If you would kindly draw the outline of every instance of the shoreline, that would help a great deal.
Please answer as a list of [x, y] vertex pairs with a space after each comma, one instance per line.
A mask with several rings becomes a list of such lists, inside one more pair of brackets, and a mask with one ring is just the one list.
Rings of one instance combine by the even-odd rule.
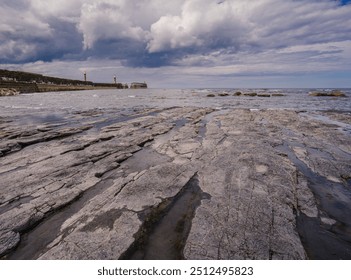
[[0, 88], [0, 96], [10, 96], [29, 93], [39, 93], [50, 92], [73, 91], [80, 91], [93, 90], [116, 89], [123, 89], [127, 87], [114, 85], [109, 86], [93, 85], [78, 86], [64, 85], [54, 85], [38, 84], [24, 85], [19, 82], [19, 85], [13, 84], [6, 87]]
[[[23, 126], [13, 117], [1, 117], [0, 178], [2, 182], [0, 208], [1, 227], [0, 232], [0, 255], [6, 259], [162, 259], [351, 259], [349, 240], [351, 221], [347, 214], [351, 209], [350, 193], [351, 179], [350, 161], [351, 143], [349, 132], [339, 129], [337, 124], [326, 122], [324, 117], [351, 125], [350, 113], [317, 112], [323, 119], [315, 119], [295, 110], [258, 110], [238, 109], [220, 110], [192, 107], [138, 109], [127, 115], [115, 109], [77, 111], [64, 118]], [[170, 255], [152, 254], [166, 250]], [[321, 180], [329, 187], [319, 187]]]
[[[117, 82], [116, 77], [113, 77], [114, 83], [98, 83], [87, 81], [86, 73], [84, 73], [84, 80], [85, 81], [46, 76], [40, 74], [18, 71], [12, 71], [0, 69], [0, 96], [8, 96], [17, 95], [23, 93], [49, 92], [66, 91], [90, 90], [99, 89], [125, 89], [129, 88], [128, 84]], [[134, 89], [147, 88], [146, 82], [141, 83], [139, 82], [132, 82], [129, 87]]]

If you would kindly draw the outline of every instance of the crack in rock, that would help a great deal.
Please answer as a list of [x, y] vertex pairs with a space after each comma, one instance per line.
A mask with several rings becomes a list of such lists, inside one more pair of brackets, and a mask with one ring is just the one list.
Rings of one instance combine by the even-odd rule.
[[180, 191], [176, 196], [164, 200], [155, 207], [143, 211], [139, 213], [139, 217], [144, 221], [138, 232], [134, 235], [136, 240], [119, 259], [184, 259], [183, 250], [191, 225], [191, 221], [197, 208], [201, 203], [201, 199], [210, 199], [209, 195], [201, 191], [196, 173]]

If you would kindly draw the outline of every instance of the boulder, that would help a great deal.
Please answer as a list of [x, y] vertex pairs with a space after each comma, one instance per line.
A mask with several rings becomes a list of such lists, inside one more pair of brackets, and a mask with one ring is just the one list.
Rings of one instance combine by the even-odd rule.
[[342, 92], [339, 90], [333, 90], [330, 92], [310, 92], [309, 94], [310, 96], [314, 96], [331, 97], [346, 97], [346, 95]]
[[332, 90], [330, 94], [331, 96], [340, 97], [346, 97], [346, 96], [342, 91], [338, 90]]
[[253, 92], [251, 93], [244, 93], [245, 96], [251, 96], [252, 97], [257, 96], [257, 93]]

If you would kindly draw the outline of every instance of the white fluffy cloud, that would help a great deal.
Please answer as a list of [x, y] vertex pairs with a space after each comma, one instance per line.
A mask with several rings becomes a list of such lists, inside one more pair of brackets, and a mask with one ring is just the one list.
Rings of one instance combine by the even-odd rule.
[[150, 32], [151, 39], [148, 45], [149, 52], [163, 51], [169, 49], [193, 47], [200, 48], [204, 46], [214, 47], [219, 46], [234, 46], [246, 36], [249, 26], [246, 19], [237, 15], [237, 9], [240, 10], [240, 6], [233, 6], [233, 1], [224, 1], [220, 2], [209, 0], [195, 0], [191, 1], [184, 1], [180, 15], [167, 15], [163, 16], [156, 22], [152, 24]]
[[150, 32], [150, 27], [154, 22], [158, 21], [161, 16], [172, 12], [179, 13], [183, 0], [173, 0], [165, 5], [165, 2], [160, 0], [140, 0], [136, 1], [120, 0], [91, 0], [84, 3], [81, 7], [81, 13], [78, 28], [84, 37], [84, 44], [85, 48], [93, 48], [95, 43], [100, 40], [111, 40], [130, 39], [144, 43], [149, 40]]
[[[183, 58], [190, 62], [189, 56], [196, 54], [206, 55], [216, 53], [222, 54], [235, 53], [248, 53], [255, 54], [272, 50], [278, 50], [293, 46], [308, 46], [318, 44], [347, 41], [351, 39], [351, 5], [341, 6], [337, 1], [327, 0], [322, 1], [304, 0], [249, 0], [180, 0], [165, 4], [159, 0], [140, 1], [114, 0], [92, 0], [82, 5], [78, 27], [84, 38], [84, 45], [86, 49], [94, 49], [95, 45], [104, 41], [110, 44], [114, 41], [119, 43], [125, 39], [131, 40], [138, 44], [145, 52], [141, 55], [162, 53], [166, 58], [166, 63], [173, 64]], [[138, 52], [131, 55], [137, 56]]]
[[85, 48], [93, 48], [95, 41], [110, 39], [114, 40], [123, 39], [132, 39], [138, 41], [144, 41], [147, 34], [134, 20], [130, 13], [132, 9], [130, 2], [124, 1], [118, 1], [106, 0], [104, 1], [95, 1], [94, 3], [86, 4], [88, 3], [82, 5], [81, 14], [79, 25], [79, 30], [84, 34], [84, 44]]
[[81, 6], [85, 3], [90, 1], [80, 0], [49, 0], [44, 1], [42, 0], [30, 0], [30, 6], [31, 11], [42, 19], [47, 18], [53, 17], [69, 21], [75, 21], [75, 22], [79, 21]]
[[45, 22], [40, 20], [32, 11], [28, 10], [23, 10], [19, 12], [15, 7], [10, 7], [5, 5], [1, 7], [1, 11], [0, 14], [1, 18], [0, 25], [0, 33], [2, 37], [2, 42], [5, 42], [6, 40], [5, 34], [16, 36], [19, 38], [25, 38], [29, 36], [39, 38], [44, 38], [52, 35], [52, 33], [49, 24]]
[[223, 1], [203, 0], [185, 0], [180, 15], [167, 15], [162, 17], [151, 26], [151, 38], [148, 47], [151, 52], [161, 51], [186, 47], [229, 48], [235, 46], [236, 48], [257, 50], [284, 47], [292, 45], [308, 44], [347, 40], [351, 38], [351, 6], [338, 7], [335, 1], [306, 1], [254, 0], [250, 1], [242, 0]]

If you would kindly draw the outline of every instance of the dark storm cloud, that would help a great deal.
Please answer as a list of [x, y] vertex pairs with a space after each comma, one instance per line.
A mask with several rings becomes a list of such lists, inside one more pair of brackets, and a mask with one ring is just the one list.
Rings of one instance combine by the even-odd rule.
[[6, 1], [2, 5], [0, 12], [0, 17], [1, 21], [0, 28], [0, 63], [21, 63], [40, 60], [45, 61], [49, 61], [56, 59], [63, 58], [72, 54], [79, 54], [82, 49], [82, 35], [76, 30], [76, 23], [68, 20], [64, 20], [57, 16], [46, 12], [42, 10], [36, 10], [33, 6], [31, 1]]
[[5, 33], [4, 36], [8, 42], [12, 43], [10, 48], [5, 49], [5, 53], [1, 56], [1, 63], [15, 62], [20, 63], [40, 60], [45, 61], [51, 61], [54, 59], [58, 59], [68, 57], [81, 57], [82, 42], [82, 36], [76, 32], [75, 26], [69, 23], [61, 22], [54, 19], [50, 24], [50, 35], [46, 36], [38, 36], [29, 34], [25, 36], [19, 36], [17, 33], [13, 34]]
[[48, 38], [47, 44], [41, 46], [43, 47], [41, 53], [48, 52], [51, 59], [58, 58], [64, 58], [67, 56], [73, 56], [80, 57], [82, 49], [82, 42], [83, 38], [81, 34], [77, 31], [75, 23], [68, 22], [55, 18], [49, 20], [49, 24], [52, 30], [52, 37]]

